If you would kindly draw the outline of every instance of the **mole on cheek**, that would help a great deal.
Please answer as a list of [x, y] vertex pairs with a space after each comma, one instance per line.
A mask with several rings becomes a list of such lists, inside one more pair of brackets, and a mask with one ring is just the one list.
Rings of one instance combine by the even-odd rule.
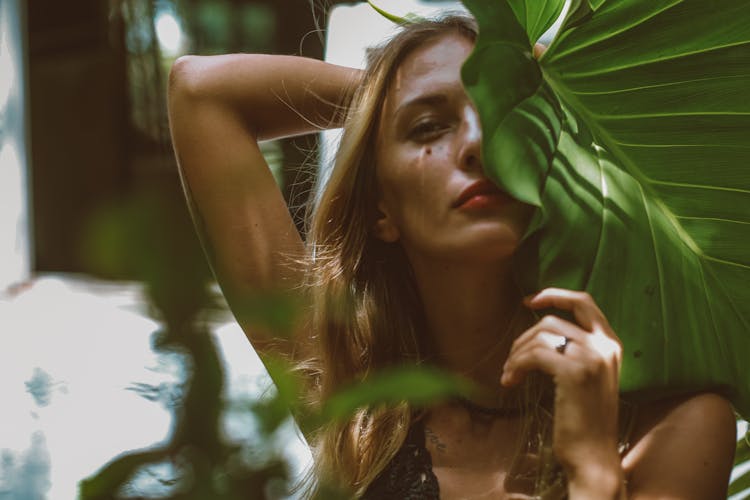
[[425, 152], [426, 155], [430, 155], [432, 154], [432, 150], [431, 147], [426, 147]]

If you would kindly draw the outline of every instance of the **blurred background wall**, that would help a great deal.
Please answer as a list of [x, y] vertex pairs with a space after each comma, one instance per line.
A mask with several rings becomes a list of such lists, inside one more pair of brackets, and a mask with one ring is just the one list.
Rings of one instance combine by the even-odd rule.
[[[165, 94], [169, 68], [176, 57], [185, 53], [210, 54], [229, 52], [270, 52], [322, 57], [324, 40], [316, 27], [324, 24], [324, 5], [303, 0], [78, 0], [69, 3], [57, 0], [36, 0], [29, 2], [26, 20], [11, 14], [6, 18], [21, 19], [14, 29], [28, 31], [28, 70], [31, 192], [33, 251], [28, 267], [41, 272], [94, 272], [80, 247], [88, 220], [104, 202], [125, 197], [142, 186], [163, 186], [164, 196], [181, 197], [168, 131]], [[309, 160], [315, 138], [304, 138], [263, 145], [293, 207], [303, 205], [310, 188], [310, 176], [299, 173], [299, 166]], [[19, 1], [6, 0], [5, 7]], [[326, 1], [327, 8], [339, 2]]]
[[29, 213], [28, 158], [28, 104], [26, 83], [27, 57], [24, 3], [20, 0], [5, 0], [0, 3], [0, 200], [0, 229], [4, 234], [0, 238], [0, 291], [8, 286], [25, 280], [29, 277], [31, 266], [31, 246]]

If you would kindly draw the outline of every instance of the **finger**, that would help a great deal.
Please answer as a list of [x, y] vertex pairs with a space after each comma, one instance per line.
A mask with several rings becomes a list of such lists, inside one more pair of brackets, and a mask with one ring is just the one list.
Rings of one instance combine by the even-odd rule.
[[568, 362], [559, 357], [567, 353], [567, 348], [573, 341], [567, 341], [565, 351], [559, 351], [560, 342], [566, 342], [565, 337], [544, 331], [540, 331], [522, 347], [513, 352], [507, 359], [503, 367], [501, 382], [511, 380], [521, 381], [526, 372], [532, 369], [539, 368], [535, 366], [526, 366], [530, 360], [547, 352], [554, 353], [550, 358], [551, 360], [556, 359], [557, 364], [544, 371], [551, 375], [556, 375], [554, 370], [559, 369], [558, 363]]
[[[582, 384], [588, 381], [602, 378], [612, 381], [613, 390], [617, 390], [618, 385], [620, 364], [618, 358], [607, 355], [598, 351], [588, 344], [569, 341], [564, 352], [559, 352], [556, 348], [561, 337], [541, 331], [531, 342], [508, 358], [503, 369], [501, 384], [505, 386], [511, 386], [520, 383], [530, 370], [539, 370], [553, 377], [556, 384], [563, 380], [573, 381], [577, 384]], [[586, 335], [586, 340], [592, 339], [593, 335]], [[610, 338], [605, 340], [610, 343], [615, 344]], [[606, 338], [602, 333], [595, 334]]]
[[603, 360], [613, 360], [618, 372], [621, 364], [622, 356], [622, 345], [619, 339], [610, 337], [603, 332], [597, 332], [590, 335], [587, 341], [589, 351], [590, 350]]
[[615, 340], [611, 339], [601, 332], [587, 333], [574, 337], [569, 336], [564, 350], [559, 350], [560, 345], [564, 338], [560, 335], [541, 330], [523, 345], [511, 351], [503, 367], [503, 373], [512, 373], [516, 367], [519, 359], [523, 359], [523, 354], [528, 351], [541, 348], [556, 352], [560, 355], [564, 355], [565, 359], [559, 359], [559, 363], [566, 363], [572, 359], [584, 366], [597, 367], [610, 366], [615, 373], [619, 374], [621, 362], [621, 347]]
[[501, 384], [506, 387], [510, 387], [518, 384], [522, 382], [528, 372], [534, 370], [538, 370], [547, 374], [555, 378], [565, 369], [565, 365], [576, 364], [579, 362], [571, 357], [567, 357], [567, 350], [565, 355], [561, 355], [552, 347], [546, 343], [538, 339], [538, 341], [528, 346], [524, 349], [516, 353], [513, 358], [508, 360], [502, 374]]
[[532, 309], [543, 309], [553, 307], [559, 309], [573, 312], [576, 321], [585, 329], [589, 331], [599, 328], [611, 330], [605, 316], [588, 293], [556, 288], [547, 288], [537, 294], [524, 299], [525, 304]]
[[[569, 337], [551, 333], [542, 330], [535, 338], [533, 342], [534, 343], [540, 344], [561, 354], [564, 354], [569, 344], [573, 342]], [[521, 352], [523, 348], [518, 351]]]
[[554, 315], [545, 316], [531, 328], [522, 333], [513, 343], [509, 356], [529, 342], [540, 332], [547, 332], [565, 337], [579, 342], [583, 342], [583, 337], [589, 334], [576, 325]]
[[611, 337], [600, 331], [589, 335], [586, 341], [586, 348], [594, 357], [602, 359], [608, 362], [613, 361], [619, 365], [621, 363], [622, 351], [622, 346], [618, 339]]

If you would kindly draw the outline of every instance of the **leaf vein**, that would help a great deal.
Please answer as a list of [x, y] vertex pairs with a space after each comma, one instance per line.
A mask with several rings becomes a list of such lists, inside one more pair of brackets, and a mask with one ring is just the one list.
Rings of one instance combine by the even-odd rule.
[[718, 218], [710, 217], [688, 216], [682, 216], [676, 215], [676, 218], [682, 220], [697, 220], [702, 221], [721, 222], [750, 225], [750, 221], [745, 221], [730, 219]]
[[730, 359], [726, 350], [725, 342], [722, 341], [716, 321], [712, 302], [708, 299], [709, 293], [709, 289], [705, 278], [702, 261], [700, 261], [698, 267], [704, 292], [703, 298], [708, 307], [709, 314], [711, 321], [713, 337], [716, 344], [721, 351], [722, 359]]
[[[654, 250], [654, 254], [657, 271], [657, 277], [659, 284], [659, 298], [662, 317], [663, 336], [665, 349], [668, 345], [669, 341], [668, 328], [666, 323], [667, 317], [666, 305], [664, 299], [664, 293], [665, 289], [664, 276], [654, 230], [651, 213], [648, 202], [642, 186], [639, 182], [638, 185], [639, 191], [643, 202], [649, 229]], [[665, 357], [665, 364], [664, 368], [665, 376], [668, 376], [669, 366], [666, 364], [667, 360]]]
[[604, 237], [604, 223], [606, 207], [606, 200], [607, 196], [604, 194], [608, 192], [606, 185], [606, 181], [604, 167], [598, 154], [596, 156], [597, 166], [599, 167], [600, 183], [600, 187], [601, 199], [600, 197], [601, 212], [600, 216], [601, 224], [599, 229], [599, 233], [597, 247], [597, 251], [591, 267], [588, 272], [588, 276], [586, 280], [586, 288], [587, 290], [595, 269], [598, 267], [597, 264], [602, 253], [602, 241]]
[[750, 116], [750, 112], [720, 111], [722, 112], [687, 112], [665, 113], [651, 113], [622, 115], [600, 114], [592, 113], [592, 116], [604, 120], [611, 121], [615, 121], [633, 119], [656, 118], [673, 117], [707, 116], [713, 116], [717, 117], [726, 116]]
[[647, 16], [637, 20], [634, 20], [633, 24], [628, 25], [618, 30], [614, 30], [605, 34], [606, 35], [598, 38], [592, 38], [581, 44], [570, 47], [568, 50], [555, 54], [555, 58], [563, 57], [575, 52], [597, 44], [612, 38], [625, 32], [636, 26], [636, 27], [645, 22], [680, 4], [684, 0], [676, 0], [676, 1], [660, 10], [658, 10]]
[[750, 265], [743, 264], [741, 263], [718, 258], [707, 254], [703, 254], [703, 258], [707, 260], [743, 269], [750, 270]]
[[591, 96], [610, 95], [656, 89], [669, 87], [672, 86], [682, 86], [687, 84], [714, 81], [719, 81], [750, 78], [750, 73], [736, 75], [704, 78], [700, 78], [646, 85], [605, 91], [575, 91], [571, 90], [572, 94], [576, 95]]
[[664, 181], [649, 179], [649, 183], [653, 185], [658, 185], [674, 187], [678, 187], [698, 189], [716, 190], [720, 191], [735, 192], [746, 194], [750, 194], [750, 190], [747, 189], [708, 185], [704, 184], [696, 184], [684, 183], [669, 181]]
[[[612, 141], [616, 144], [620, 146], [636, 148], [680, 148], [695, 147], [699, 148], [714, 147], [727, 147], [715, 144], [650, 144], [628, 143], [616, 141]], [[732, 145], [731, 148], [738, 149], [750, 149], [750, 145], [747, 146], [743, 145]]]
[[731, 48], [746, 45], [750, 45], [750, 39], [723, 45], [719, 45], [706, 48], [650, 60], [639, 60], [633, 64], [629, 64], [607, 68], [586, 72], [564, 72], [566, 78], [576, 78], [596, 76], [644, 66], [651, 64], [662, 63], [679, 59], [684, 57], [688, 57], [726, 48]]

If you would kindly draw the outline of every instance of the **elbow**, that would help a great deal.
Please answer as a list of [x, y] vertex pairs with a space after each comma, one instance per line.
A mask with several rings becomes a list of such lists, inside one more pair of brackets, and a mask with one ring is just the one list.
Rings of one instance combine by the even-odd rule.
[[[238, 63], [243, 62], [246, 66], [255, 61], [252, 56], [224, 55], [206, 56], [186, 55], [178, 58], [170, 69], [168, 83], [168, 111], [171, 120], [195, 118], [195, 110], [221, 109], [222, 116], [227, 117], [228, 113], [234, 115], [232, 119], [240, 119], [249, 132], [254, 128], [249, 123], [249, 117], [242, 114], [244, 109], [252, 109], [258, 92], [253, 88], [252, 79], [248, 82], [246, 76], [238, 76], [237, 69]], [[241, 70], [243, 64], [238, 64]], [[240, 83], [237, 79], [244, 79]]]
[[169, 73], [168, 86], [168, 95], [170, 102], [175, 99], [194, 98], [201, 96], [204, 92], [199, 78], [200, 74], [199, 64], [200, 56], [185, 55], [178, 58], [173, 64]]

